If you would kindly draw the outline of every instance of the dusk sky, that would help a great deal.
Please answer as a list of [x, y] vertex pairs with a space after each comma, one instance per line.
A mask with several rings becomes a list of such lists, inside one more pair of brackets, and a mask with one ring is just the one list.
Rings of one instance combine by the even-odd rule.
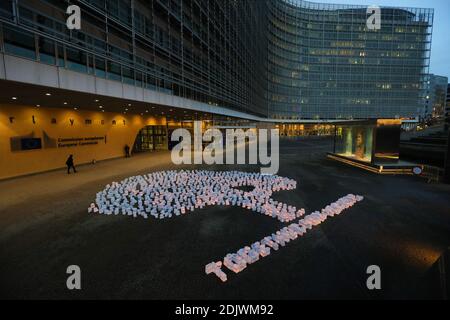
[[439, 75], [450, 77], [450, 0], [369, 0], [321, 0], [311, 2], [332, 3], [344, 4], [365, 5], [393, 6], [404, 7], [433, 8], [435, 9], [433, 36], [430, 68], [430, 72]]

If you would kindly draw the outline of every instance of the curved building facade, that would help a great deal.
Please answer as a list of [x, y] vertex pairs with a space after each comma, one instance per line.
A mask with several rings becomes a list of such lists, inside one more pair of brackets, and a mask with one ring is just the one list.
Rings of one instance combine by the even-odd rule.
[[269, 117], [278, 119], [373, 118], [413, 117], [419, 114], [426, 101], [426, 91], [430, 52], [433, 15], [433, 9], [381, 8], [381, 30], [367, 30], [367, 7], [320, 4], [297, 0], [267, 1], [268, 11], [268, 85], [267, 96], [269, 107]]
[[[266, 84], [264, 77], [266, 57], [265, 27], [265, 1], [204, 0], [11, 0], [0, 0], [0, 47], [2, 52], [41, 63], [122, 83], [187, 99], [263, 117], [267, 117], [267, 106], [264, 96]], [[81, 7], [81, 30], [70, 30], [66, 27], [67, 9], [72, 3]]]
[[[59, 75], [69, 73], [85, 74], [100, 83], [113, 82], [147, 92], [143, 96], [156, 96], [155, 92], [164, 94], [165, 105], [179, 98], [184, 98], [176, 107], [187, 100], [266, 119], [326, 119], [416, 117], [425, 105], [433, 16], [433, 9], [382, 8], [381, 29], [373, 31], [366, 28], [367, 7], [318, 4], [299, 0], [18, 0], [1, 0], [0, 5], [0, 49], [5, 58], [11, 56], [35, 62], [39, 70], [48, 65], [57, 70]], [[66, 9], [71, 3], [81, 6], [82, 17], [81, 30], [69, 30], [66, 26]], [[57, 85], [74, 82], [40, 78]], [[116, 92], [114, 83], [101, 92]], [[7, 71], [2, 78], [9, 81]], [[16, 66], [5, 66], [11, 71]]]

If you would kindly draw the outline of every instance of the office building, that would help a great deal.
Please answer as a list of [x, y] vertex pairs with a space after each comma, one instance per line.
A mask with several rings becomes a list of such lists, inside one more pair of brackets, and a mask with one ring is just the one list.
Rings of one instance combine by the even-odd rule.
[[438, 76], [431, 73], [430, 78], [429, 88], [427, 91], [426, 101], [426, 105], [423, 117], [426, 118], [434, 117], [435, 118], [442, 117], [445, 113], [447, 90], [448, 82], [448, 78], [443, 76]]
[[[422, 113], [427, 100], [428, 75], [433, 17], [433, 9], [395, 8], [381, 8], [381, 28], [368, 28], [367, 21], [371, 15], [364, 6], [321, 4], [304, 1], [281, 0], [31, 0], [1, 0], [0, 5], [0, 114], [3, 163], [17, 168], [0, 176], [4, 177], [56, 168], [69, 150], [80, 151], [80, 162], [92, 161], [95, 153], [98, 160], [120, 156], [124, 144], [153, 147], [167, 145], [169, 127], [193, 119], [281, 123], [299, 128], [304, 123], [330, 122], [336, 120], [382, 118], [415, 118]], [[66, 23], [70, 14], [66, 13], [68, 6], [74, 4], [81, 8], [81, 30], [69, 29]], [[78, 139], [92, 139], [105, 137], [103, 144], [81, 144]], [[30, 166], [28, 154], [19, 151], [33, 148], [34, 163]], [[134, 142], [139, 132], [146, 132], [139, 144]]]

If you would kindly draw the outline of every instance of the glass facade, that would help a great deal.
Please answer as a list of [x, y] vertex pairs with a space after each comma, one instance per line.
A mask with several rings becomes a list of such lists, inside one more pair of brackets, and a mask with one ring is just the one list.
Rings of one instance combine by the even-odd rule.
[[133, 147], [133, 152], [140, 152], [160, 150], [167, 150], [167, 126], [147, 126], [140, 130], [138, 134]]
[[291, 137], [295, 139], [299, 137], [306, 136], [331, 136], [335, 134], [335, 126], [330, 124], [281, 124], [275, 126], [279, 131], [280, 136], [285, 137]]
[[[0, 38], [2, 50], [7, 53], [103, 78], [174, 95], [263, 117], [267, 117], [267, 104], [264, 97], [266, 82], [264, 77], [266, 56], [265, 25], [265, 1], [207, 0], [82, 0], [78, 1], [56, 0], [0, 0]], [[81, 30], [69, 30], [66, 26], [66, 9], [72, 3], [81, 7]]]
[[433, 9], [425, 9], [381, 8], [381, 30], [373, 31], [366, 27], [367, 17], [367, 7], [312, 3], [304, 1], [282, 0], [268, 2], [269, 21], [268, 28], [269, 49], [268, 58], [268, 91], [269, 117], [283, 119], [354, 118], [374, 118], [415, 117], [425, 105], [433, 16]]
[[447, 88], [447, 92], [446, 103], [445, 115], [444, 115], [446, 119], [446, 127], [447, 129], [450, 125], [450, 83]]
[[[0, 47], [3, 52], [103, 78], [174, 95], [259, 116], [280, 119], [329, 119], [414, 117], [420, 114], [426, 103], [433, 14], [431, 9], [382, 8], [381, 31], [366, 30], [366, 7], [320, 4], [297, 0], [52, 0], [0, 0]], [[69, 30], [66, 26], [66, 10], [69, 4], [79, 4], [82, 14], [82, 30]]]
[[398, 163], [399, 159], [400, 151], [401, 120], [385, 119], [376, 120], [358, 121], [346, 124], [340, 124], [336, 126], [334, 146], [334, 154], [345, 158], [362, 162], [380, 165]]
[[373, 125], [360, 125], [356, 126], [352, 125], [341, 125], [336, 128], [335, 149], [336, 154], [352, 159], [370, 163], [372, 162], [373, 142], [373, 137], [375, 126]]
[[441, 117], [444, 115], [445, 111], [446, 97], [447, 93], [448, 79], [447, 77], [430, 74], [430, 81], [429, 90], [427, 93], [427, 101], [426, 108], [424, 114], [425, 117], [432, 115], [434, 117]]

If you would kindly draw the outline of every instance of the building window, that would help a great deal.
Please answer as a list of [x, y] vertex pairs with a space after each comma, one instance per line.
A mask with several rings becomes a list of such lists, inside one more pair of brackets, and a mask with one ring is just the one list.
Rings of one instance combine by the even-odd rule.
[[57, 48], [58, 62], [58, 66], [61, 67], [65, 67], [64, 49], [63, 45], [57, 44]]
[[5, 52], [10, 54], [19, 56], [31, 59], [36, 59], [36, 55], [35, 42], [34, 34], [28, 32], [16, 31], [5, 25], [4, 26], [3, 30], [4, 40]]
[[106, 78], [106, 65], [105, 60], [98, 58], [96, 58], [95, 61], [95, 74], [97, 77]]
[[80, 50], [75, 49], [67, 47], [66, 48], [67, 68], [76, 71], [80, 72], [87, 73], [87, 58], [86, 53]]
[[109, 61], [108, 60], [107, 67], [107, 71], [108, 79], [119, 81], [121, 81], [121, 68], [119, 64]]
[[126, 67], [124, 67], [122, 68], [123, 74], [123, 82], [128, 84], [133, 85], [135, 84], [134, 79], [134, 70], [130, 68]]
[[138, 87], [142, 87], [143, 81], [143, 77], [142, 73], [138, 72], [136, 72], [136, 86]]
[[55, 42], [42, 37], [39, 37], [39, 43], [38, 41], [39, 51], [39, 55], [40, 61], [49, 64], [53, 65], [56, 63], [55, 52]]
[[9, 19], [11, 19], [13, 18], [12, 9], [12, 0], [3, 0], [1, 1], [0, 2], [0, 16], [5, 17]]

